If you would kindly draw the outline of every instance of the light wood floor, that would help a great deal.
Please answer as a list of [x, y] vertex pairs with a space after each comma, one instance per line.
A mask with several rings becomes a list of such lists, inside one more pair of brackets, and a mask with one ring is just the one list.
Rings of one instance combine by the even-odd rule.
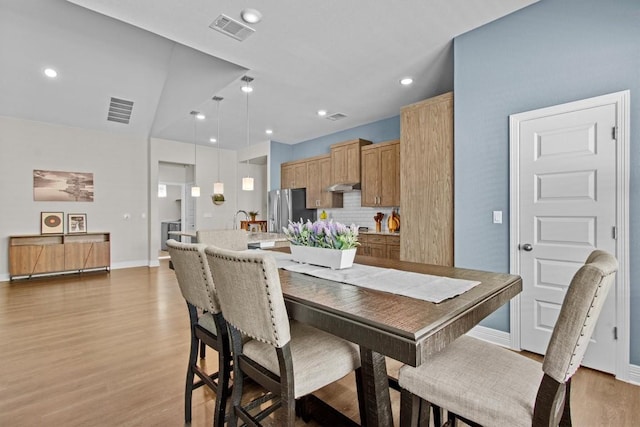
[[[183, 426], [183, 391], [189, 339], [187, 310], [172, 272], [163, 260], [159, 268], [137, 268], [85, 275], [0, 283], [0, 426]], [[640, 425], [640, 387], [616, 381], [612, 376], [582, 368], [573, 379], [572, 405], [575, 426]], [[358, 421], [353, 375], [318, 392], [319, 396]], [[194, 393], [193, 426], [211, 426], [214, 394], [202, 387]], [[398, 393], [392, 392], [394, 414], [397, 426], [398, 410]], [[390, 360], [389, 370], [392, 374], [400, 365]]]

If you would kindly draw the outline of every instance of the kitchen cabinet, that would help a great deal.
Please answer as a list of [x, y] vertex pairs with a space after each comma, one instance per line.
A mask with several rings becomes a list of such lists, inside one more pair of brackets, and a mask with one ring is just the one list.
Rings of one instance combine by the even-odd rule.
[[362, 180], [361, 183], [362, 187], [361, 202], [361, 206], [378, 207], [386, 206], [391, 207], [400, 206], [400, 179], [399, 175], [400, 167], [400, 140], [393, 140], [386, 142], [373, 144], [361, 147], [361, 161], [362, 167], [361, 176]]
[[76, 270], [80, 271], [101, 268], [110, 269], [110, 233], [78, 233], [80, 234], [33, 235], [9, 236], [9, 261], [10, 279], [19, 276], [31, 276], [39, 274], [45, 274]]
[[307, 188], [307, 159], [302, 160], [287, 162], [281, 164], [281, 188]]
[[362, 146], [371, 144], [371, 142], [363, 139], [357, 139], [336, 144], [330, 146], [331, 158], [332, 178], [330, 184], [355, 184], [361, 182], [361, 157], [360, 150]]
[[382, 258], [399, 259], [400, 237], [399, 235], [384, 234], [377, 234], [361, 233], [358, 237], [359, 245], [357, 251], [357, 255], [363, 255]]
[[306, 206], [308, 209], [327, 208], [339, 208], [343, 207], [343, 193], [328, 192], [326, 189], [331, 183], [331, 157], [329, 153], [325, 155], [319, 156], [307, 159], [307, 177]]
[[453, 93], [448, 93], [401, 108], [400, 178], [402, 183], [400, 195], [400, 210], [402, 214], [402, 229], [400, 251], [401, 260], [405, 261], [452, 266], [454, 237], [453, 226]]

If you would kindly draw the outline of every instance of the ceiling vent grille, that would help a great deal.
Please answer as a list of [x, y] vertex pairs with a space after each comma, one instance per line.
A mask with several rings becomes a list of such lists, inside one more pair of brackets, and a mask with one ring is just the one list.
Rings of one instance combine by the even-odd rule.
[[110, 103], [107, 120], [121, 123], [125, 124], [129, 124], [131, 116], [134, 103], [131, 101], [124, 100], [112, 97]]
[[209, 27], [240, 41], [243, 41], [256, 31], [254, 29], [235, 20], [223, 14], [221, 14], [211, 23]]
[[325, 118], [332, 121], [335, 121], [343, 119], [347, 117], [348, 116], [342, 113], [332, 113], [334, 114], [327, 115]]

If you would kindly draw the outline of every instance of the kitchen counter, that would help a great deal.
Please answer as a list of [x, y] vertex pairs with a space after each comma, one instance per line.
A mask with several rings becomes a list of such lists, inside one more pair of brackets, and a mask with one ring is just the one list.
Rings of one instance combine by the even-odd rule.
[[400, 235], [399, 231], [398, 233], [393, 233], [386, 231], [377, 232], [375, 231], [362, 231], [358, 233], [361, 234], [381, 235], [398, 236]]
[[258, 248], [281, 247], [288, 247], [289, 243], [286, 237], [283, 233], [255, 232], [248, 232], [248, 244], [249, 248]]

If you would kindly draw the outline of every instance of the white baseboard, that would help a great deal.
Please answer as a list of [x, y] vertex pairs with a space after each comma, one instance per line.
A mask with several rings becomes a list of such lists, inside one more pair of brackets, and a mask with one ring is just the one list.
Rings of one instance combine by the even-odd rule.
[[489, 342], [503, 347], [510, 348], [510, 335], [509, 333], [482, 326], [477, 326], [467, 333], [469, 336]]
[[636, 385], [640, 385], [640, 365], [636, 365], [630, 364], [629, 367], [629, 382]]
[[112, 270], [119, 269], [131, 268], [136, 267], [151, 266], [153, 261], [145, 260], [134, 260], [136, 261], [131, 261], [116, 263], [112, 264], [111, 267]]

